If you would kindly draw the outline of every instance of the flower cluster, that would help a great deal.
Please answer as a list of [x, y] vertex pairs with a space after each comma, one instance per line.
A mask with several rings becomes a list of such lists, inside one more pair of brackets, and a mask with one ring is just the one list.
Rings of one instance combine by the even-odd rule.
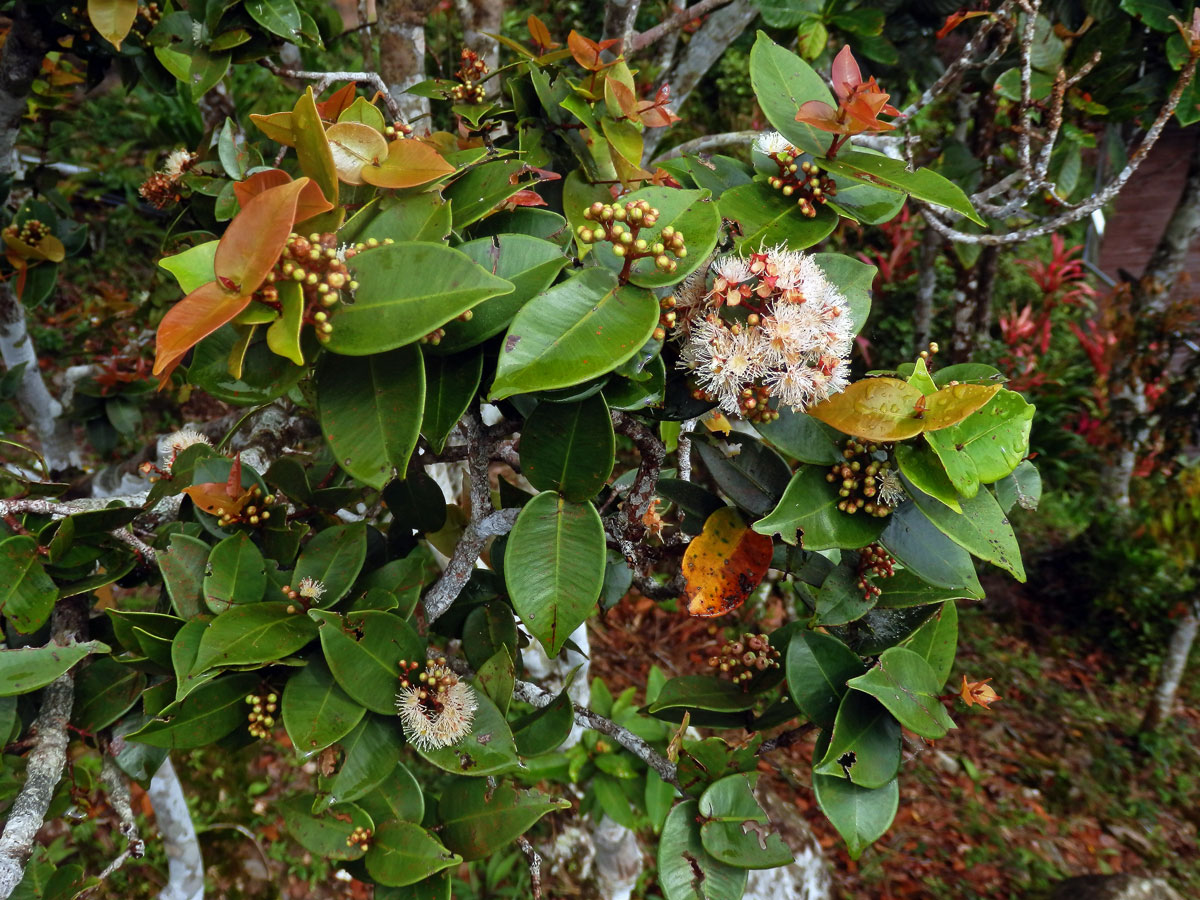
[[781, 193], [786, 198], [794, 197], [802, 214], [811, 218], [816, 216], [816, 206], [825, 204], [828, 198], [836, 195], [836, 185], [832, 179], [822, 173], [814, 163], [796, 160], [801, 153], [778, 132], [771, 132], [759, 136], [754, 143], [754, 149], [775, 163], [779, 169], [778, 174], [767, 179], [767, 184]]
[[[195, 429], [190, 424], [186, 424], [179, 430], [160, 440], [158, 455], [165, 474], [170, 474], [174, 464], [179, 455], [189, 447], [199, 444], [211, 447], [211, 441], [203, 434]], [[143, 471], [153, 471], [156, 467], [152, 464], [148, 463], [143, 465]]]
[[842, 448], [843, 462], [834, 465], [826, 475], [826, 481], [837, 485], [839, 500], [836, 508], [851, 515], [861, 510], [869, 516], [886, 517], [906, 496], [891, 463], [884, 455], [884, 448], [877, 444], [848, 438]]
[[687, 256], [684, 235], [672, 226], [664, 226], [658, 240], [649, 240], [641, 236], [641, 229], [655, 226], [661, 212], [643, 199], [623, 204], [609, 205], [597, 201], [584, 211], [583, 218], [595, 223], [594, 228], [579, 226], [576, 232], [582, 244], [592, 244], [605, 241], [612, 243], [612, 254], [625, 260], [621, 281], [626, 279], [633, 261], [653, 257], [656, 268], [667, 273], [676, 271], [677, 260]]
[[270, 739], [275, 722], [274, 715], [276, 711], [278, 698], [275, 693], [269, 693], [264, 696], [257, 694], [250, 694], [245, 697], [245, 701], [251, 708], [248, 718], [249, 723], [248, 730], [251, 736], [260, 739]]
[[[423, 662], [400, 660], [400, 690], [395, 701], [406, 738], [418, 748], [426, 751], [452, 746], [470, 734], [477, 703], [472, 687], [459, 680], [458, 676], [447, 665], [444, 657], [428, 659]], [[412, 674], [419, 669], [419, 673], [413, 679]]]
[[244, 505], [237, 509], [229, 509], [222, 511], [218, 517], [218, 524], [223, 528], [240, 523], [246, 523], [253, 526], [265, 525], [266, 521], [270, 519], [271, 514], [268, 506], [275, 503], [276, 499], [275, 495], [269, 494], [264, 495], [262, 489], [257, 485], [252, 485], [243, 497]]
[[779, 416], [766, 402], [771, 398], [797, 412], [843, 390], [848, 384], [848, 360], [854, 333], [847, 301], [810, 255], [786, 250], [780, 246], [746, 256], [726, 256], [713, 264], [714, 279], [710, 291], [686, 290], [677, 291], [675, 310], [683, 344], [679, 365], [694, 374], [697, 396], [716, 401], [724, 411], [757, 422], [768, 422]]
[[449, 90], [449, 99], [456, 103], [463, 104], [482, 104], [485, 99], [485, 91], [480, 81], [488, 74], [489, 69], [485, 62], [472, 50], [464, 48], [461, 53], [460, 67], [455, 73], [460, 83]]
[[[301, 578], [295, 588], [285, 585], [281, 587], [281, 591], [290, 600], [299, 602], [305, 610], [317, 604], [326, 591], [325, 585], [320, 581], [308, 576]], [[288, 604], [287, 613], [294, 613], [298, 611], [298, 607], [294, 604]]]
[[708, 665], [725, 675], [729, 675], [734, 684], [743, 684], [749, 681], [756, 673], [779, 667], [780, 652], [770, 645], [768, 634], [745, 634], [738, 640], [724, 643], [716, 654], [708, 660]]
[[856, 585], [863, 594], [865, 600], [879, 597], [882, 589], [867, 579], [872, 577], [881, 578], [891, 577], [894, 573], [894, 560], [886, 549], [877, 543], [872, 543], [861, 550], [858, 563], [858, 578]]
[[180, 180], [196, 161], [198, 157], [185, 149], [176, 149], [169, 154], [162, 168], [148, 179], [139, 190], [140, 195], [155, 208], [162, 209], [182, 201]]
[[358, 846], [359, 849], [364, 852], [370, 848], [370, 840], [373, 836], [373, 830], [362, 826], [356, 826], [346, 840], [346, 845], [350, 847]]

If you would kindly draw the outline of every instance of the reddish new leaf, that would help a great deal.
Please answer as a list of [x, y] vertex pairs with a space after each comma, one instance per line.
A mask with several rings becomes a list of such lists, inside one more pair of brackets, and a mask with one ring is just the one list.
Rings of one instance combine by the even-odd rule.
[[530, 15], [527, 20], [527, 26], [533, 41], [538, 51], [539, 55], [547, 50], [553, 49], [562, 46], [553, 40], [547, 27], [536, 15]]
[[250, 303], [250, 294], [231, 293], [223, 289], [217, 281], [204, 284], [175, 304], [165, 315], [159, 326], [156, 338], [156, 356], [152, 374], [160, 377], [160, 386], [165, 385], [171, 373], [186, 353], [198, 342], [232, 320]]
[[600, 71], [609, 65], [600, 60], [603, 51], [618, 43], [618, 39], [612, 39], [596, 42], [572, 30], [568, 36], [567, 43], [571, 53], [577, 63], [582, 67], [590, 71]]
[[752, 531], [734, 507], [723, 507], [707, 517], [701, 534], [688, 545], [682, 565], [685, 586], [681, 597], [691, 615], [705, 617], [721, 616], [740, 607], [766, 575], [773, 554], [773, 544], [770, 538]]
[[320, 117], [326, 121], [335, 122], [338, 118], [355, 100], [357, 86], [355, 82], [350, 82], [325, 100], [315, 104]]
[[311, 182], [305, 177], [295, 181], [269, 188], [252, 197], [233, 219], [219, 242], [214, 259], [214, 269], [219, 283], [230, 293], [247, 297], [261, 285], [279, 257], [292, 230], [300, 195]]
[[[270, 188], [290, 183], [292, 177], [281, 169], [267, 169], [253, 174], [243, 181], [234, 183], [233, 189], [240, 207], [244, 208], [251, 198]], [[294, 219], [299, 222], [329, 210], [333, 207], [326, 199], [315, 182], [310, 181], [302, 190], [299, 196]]]

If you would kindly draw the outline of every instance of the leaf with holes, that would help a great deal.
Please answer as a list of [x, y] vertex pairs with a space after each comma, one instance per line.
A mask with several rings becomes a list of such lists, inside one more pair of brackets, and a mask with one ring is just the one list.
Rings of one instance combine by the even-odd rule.
[[[820, 807], [846, 843], [848, 852], [852, 859], [858, 859], [866, 848], [885, 833], [890, 826], [898, 809], [899, 795], [898, 781], [894, 779], [884, 786], [874, 789], [863, 788], [844, 778], [813, 773], [814, 793]], [[822, 757], [827, 750], [828, 738], [823, 735], [818, 741], [815, 752], [816, 758]]]
[[708, 617], [724, 615], [740, 607], [763, 580], [770, 565], [773, 549], [772, 539], [750, 529], [734, 507], [722, 507], [707, 518], [701, 533], [688, 545], [682, 564], [684, 587], [681, 597], [691, 615]]
[[699, 812], [703, 820], [700, 830], [702, 845], [714, 858], [728, 865], [751, 869], [767, 869], [790, 864], [795, 858], [769, 821], [752, 792], [758, 775], [740, 773], [723, 777], [708, 787], [699, 798]]
[[849, 778], [854, 784], [867, 788], [881, 788], [898, 775], [901, 759], [901, 729], [894, 716], [875, 699], [856, 691], [847, 691], [841, 701], [831, 733], [828, 749], [823, 756], [814, 760], [814, 773], [841, 778]]
[[689, 800], [675, 806], [668, 815], [663, 826], [658, 848], [658, 876], [659, 886], [666, 900], [730, 900], [743, 896], [747, 879], [746, 869], [725, 864], [711, 856], [704, 847], [697, 819], [699, 815], [697, 801]]
[[344, 619], [337, 614], [320, 610], [310, 610], [309, 617], [320, 623], [319, 634], [325, 658], [335, 679], [351, 698], [376, 713], [395, 714], [401, 661], [424, 660], [425, 644], [406, 621], [388, 612], [366, 610], [348, 614]]
[[941, 738], [955, 726], [938, 697], [941, 688], [936, 675], [926, 660], [918, 654], [905, 648], [893, 647], [883, 652], [875, 665], [865, 673], [849, 681], [848, 687], [875, 696], [906, 728], [921, 736], [931, 739]]

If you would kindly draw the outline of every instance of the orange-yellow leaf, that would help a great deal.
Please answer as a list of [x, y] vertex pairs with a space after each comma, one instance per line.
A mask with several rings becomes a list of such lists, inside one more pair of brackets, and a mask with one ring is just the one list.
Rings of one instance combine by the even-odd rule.
[[14, 256], [27, 260], [61, 262], [65, 257], [65, 248], [61, 242], [56, 236], [47, 234], [42, 237], [37, 244], [29, 244], [12, 235], [6, 233], [3, 237], [5, 244]]
[[293, 146], [295, 141], [295, 135], [292, 122], [293, 114], [289, 111], [267, 114], [251, 114], [250, 118], [256, 125], [269, 139], [286, 146]]
[[166, 313], [158, 328], [156, 339], [156, 356], [152, 374], [160, 377], [160, 384], [165, 385], [170, 374], [190, 349], [197, 343], [230, 321], [250, 303], [249, 293], [243, 294], [227, 292], [214, 280], [201, 286], [178, 302]]
[[407, 188], [424, 184], [453, 173], [455, 169], [431, 146], [416, 139], [402, 139], [392, 142], [388, 147], [388, 156], [380, 166], [365, 166], [361, 171], [362, 180], [374, 186], [387, 189]]
[[304, 95], [300, 97], [292, 111], [292, 126], [297, 156], [302, 172], [317, 183], [325, 197], [334, 205], [338, 201], [338, 180], [331, 149], [325, 135], [325, 128], [317, 109], [311, 88], [307, 88]]
[[98, 33], [118, 49], [132, 27], [136, 17], [138, 4], [136, 0], [88, 0], [87, 10], [89, 19]]
[[325, 133], [329, 143], [338, 177], [344, 182], [357, 185], [363, 183], [362, 170], [367, 165], [378, 167], [380, 161], [389, 155], [388, 143], [382, 134], [375, 128], [364, 123], [348, 121], [331, 125]]
[[[281, 169], [267, 169], [255, 173], [243, 181], [234, 183], [233, 189], [240, 208], [244, 208], [251, 198], [270, 188], [290, 183], [292, 177]], [[300, 222], [311, 217], [327, 211], [333, 207], [324, 197], [316, 183], [310, 180], [300, 192], [294, 217], [296, 222]]]
[[214, 270], [221, 288], [227, 292], [248, 297], [261, 285], [283, 250], [295, 219], [300, 194], [310, 182], [306, 177], [295, 181], [269, 188], [250, 198], [230, 223], [219, 243], [214, 258]]
[[638, 99], [630, 87], [614, 77], [610, 76], [605, 78], [604, 82], [605, 100], [610, 112], [616, 115], [622, 115], [634, 121], [639, 121], [638, 106]]
[[723, 507], [708, 516], [701, 533], [689, 544], [682, 563], [685, 586], [681, 597], [691, 615], [706, 617], [723, 615], [740, 607], [766, 575], [773, 553], [772, 539], [750, 529], [734, 507]]
[[561, 45], [556, 42], [554, 42], [546, 25], [536, 15], [530, 15], [527, 20], [527, 26], [532, 39], [540, 52], [547, 50], [556, 48]]
[[927, 397], [923, 431], [929, 432], [947, 428], [960, 422], [987, 404], [997, 392], [1001, 391], [1001, 385], [958, 384], [946, 387]]
[[337, 118], [355, 101], [357, 83], [351, 81], [324, 101], [316, 103], [316, 107], [319, 114], [324, 121], [336, 122]]
[[568, 35], [567, 44], [572, 56], [581, 67], [590, 71], [600, 71], [608, 65], [601, 60], [601, 52], [620, 42], [616, 39], [612, 39], [596, 42], [573, 30]]
[[229, 494], [226, 483], [216, 482], [196, 484], [182, 490], [187, 494], [196, 506], [208, 513], [219, 517], [226, 514], [232, 517], [237, 517], [253, 495], [249, 490], [239, 492], [233, 496]]
[[918, 418], [917, 404], [925, 397], [919, 388], [895, 378], [868, 378], [849, 385], [845, 390], [806, 410], [809, 415], [847, 434], [873, 441], [898, 441], [913, 437], [924, 430], [924, 418]]

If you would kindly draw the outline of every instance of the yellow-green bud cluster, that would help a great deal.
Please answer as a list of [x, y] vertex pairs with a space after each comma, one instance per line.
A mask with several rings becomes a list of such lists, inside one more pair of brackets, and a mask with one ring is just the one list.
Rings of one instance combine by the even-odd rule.
[[274, 693], [262, 694], [250, 694], [245, 697], [245, 703], [251, 707], [248, 717], [248, 730], [251, 736], [260, 739], [269, 739], [272, 735], [272, 730], [276, 723], [274, 715], [277, 709], [278, 696]]
[[239, 509], [235, 511], [228, 510], [218, 515], [218, 524], [222, 527], [243, 523], [257, 527], [265, 524], [271, 517], [270, 506], [276, 502], [276, 496], [272, 494], [264, 494], [262, 490], [257, 484], [248, 489], [245, 504]]
[[771, 646], [768, 635], [746, 633], [739, 640], [725, 642], [715, 655], [708, 660], [708, 665], [723, 675], [728, 676], [733, 683], [745, 685], [758, 673], [780, 666], [780, 652]]
[[779, 191], [786, 198], [794, 198], [802, 214], [810, 218], [816, 216], [816, 206], [825, 204], [828, 198], [836, 195], [836, 184], [813, 163], [796, 161], [797, 150], [792, 152], [784, 151], [768, 155], [779, 166], [779, 175], [768, 177], [767, 182], [769, 186]]
[[878, 499], [878, 477], [892, 469], [891, 461], [877, 459], [875, 455], [886, 449], [884, 445], [860, 441], [850, 437], [844, 444], [842, 451], [843, 461], [832, 466], [825, 479], [836, 486], [839, 498], [837, 509], [852, 515], [860, 510], [869, 516], [884, 517], [892, 513], [892, 508]]
[[671, 226], [665, 226], [657, 238], [643, 237], [643, 229], [653, 228], [661, 213], [644, 199], [623, 204], [607, 204], [597, 201], [584, 211], [583, 217], [595, 226], [580, 225], [575, 233], [582, 244], [610, 243], [613, 255], [625, 260], [623, 274], [627, 275], [633, 261], [652, 257], [656, 268], [667, 273], [675, 272], [678, 260], [686, 257], [688, 253], [683, 233]]
[[36, 246], [47, 236], [51, 234], [51, 229], [38, 219], [28, 219], [23, 224], [12, 223], [4, 228], [4, 234], [31, 246]]
[[370, 840], [373, 836], [373, 830], [362, 826], [356, 826], [346, 840], [346, 845], [350, 847], [358, 846], [361, 851], [366, 852], [370, 847]]

